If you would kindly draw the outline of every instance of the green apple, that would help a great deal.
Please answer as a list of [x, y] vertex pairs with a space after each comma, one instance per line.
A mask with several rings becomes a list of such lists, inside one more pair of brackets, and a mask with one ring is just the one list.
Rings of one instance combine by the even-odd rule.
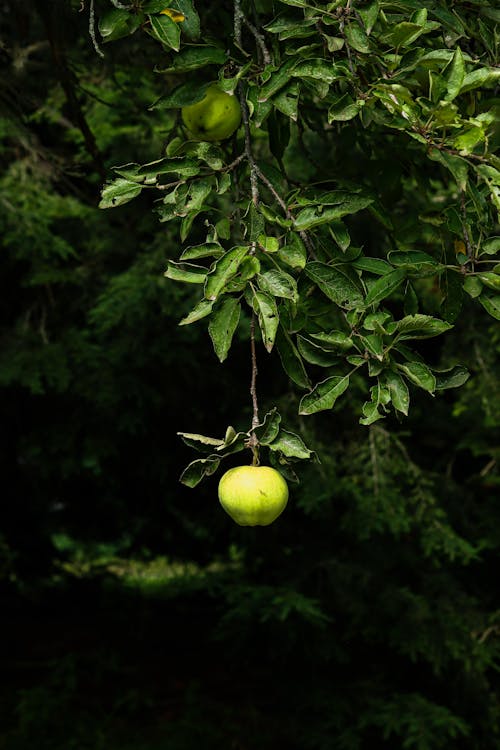
[[182, 118], [185, 125], [194, 138], [201, 141], [220, 141], [229, 138], [239, 126], [241, 119], [241, 109], [237, 98], [222, 91], [216, 84], [212, 84], [208, 89], [204, 98], [200, 101], [182, 108]]
[[285, 509], [288, 499], [288, 486], [282, 475], [276, 470], [267, 466], [240, 466], [229, 470], [223, 475], [219, 483], [218, 494], [221, 505], [236, 523], [242, 526], [266, 526], [272, 523]]

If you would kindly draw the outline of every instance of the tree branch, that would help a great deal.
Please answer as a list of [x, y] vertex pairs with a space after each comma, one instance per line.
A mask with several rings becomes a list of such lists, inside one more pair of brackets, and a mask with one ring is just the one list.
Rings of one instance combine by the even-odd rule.
[[249, 118], [249, 112], [244, 89], [241, 80], [238, 84], [238, 93], [242, 116], [245, 138], [245, 152], [250, 168], [250, 177], [252, 200], [253, 204], [257, 207], [260, 199], [258, 185], [257, 168], [253, 154], [251, 140]]

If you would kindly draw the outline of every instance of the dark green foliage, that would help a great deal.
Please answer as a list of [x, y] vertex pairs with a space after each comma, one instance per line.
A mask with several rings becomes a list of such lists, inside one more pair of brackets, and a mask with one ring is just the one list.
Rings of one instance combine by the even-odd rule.
[[[2, 615], [0, 717], [0, 750], [184, 750], [221, 748], [315, 750], [497, 750], [500, 742], [498, 585], [499, 333], [495, 319], [496, 187], [498, 12], [492, 3], [353, 2], [354, 14], [342, 19], [333, 5], [256, 3], [268, 46], [281, 62], [257, 83], [260, 62], [246, 69], [258, 166], [279, 195], [285, 195], [296, 229], [264, 181], [259, 208], [250, 207], [247, 165], [240, 163], [239, 199], [225, 166], [238, 156], [242, 141], [182, 145], [176, 110], [162, 108], [166, 96], [193, 96], [230, 58], [237, 67], [244, 61], [233, 46], [231, 5], [197, 7], [180, 0], [169, 5], [190, 20], [179, 36], [167, 20], [144, 25], [162, 9], [157, 2], [95, 3], [104, 59], [96, 54], [88, 33], [89, 4], [54, 2], [3, 3], [0, 59], [1, 437], [0, 588]], [[259, 530], [236, 527], [218, 507], [216, 465], [222, 455], [228, 467], [240, 464], [251, 424], [249, 326], [253, 308], [265, 334], [257, 349], [261, 423], [255, 430], [264, 456], [297, 477], [287, 510], [273, 526]], [[136, 199], [111, 211], [97, 209], [100, 189], [114, 165], [122, 165], [108, 200]], [[191, 447], [200, 447], [207, 462], [189, 470], [194, 491], [177, 482], [182, 468], [193, 459]], [[486, 270], [472, 270], [464, 228]], [[151, 186], [186, 179], [173, 198]], [[391, 78], [378, 73], [395, 61], [396, 47], [403, 56]], [[312, 258], [301, 231], [313, 236], [317, 258]], [[248, 242], [257, 242], [258, 255], [247, 258]], [[430, 123], [423, 135], [408, 122]], [[253, 49], [254, 37], [244, 31], [245, 48]], [[379, 359], [389, 345], [393, 365]]]

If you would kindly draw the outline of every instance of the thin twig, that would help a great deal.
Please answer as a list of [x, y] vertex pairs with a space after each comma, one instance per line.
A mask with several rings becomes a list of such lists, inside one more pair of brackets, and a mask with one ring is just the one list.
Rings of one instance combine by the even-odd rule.
[[95, 15], [94, 0], [90, 0], [89, 21], [89, 34], [91, 38], [94, 48], [97, 54], [102, 58], [106, 57], [98, 45], [96, 34], [95, 27]]
[[272, 60], [271, 55], [266, 45], [264, 37], [250, 21], [245, 17], [243, 17], [243, 22], [247, 28], [253, 35], [257, 43], [262, 54], [262, 59], [265, 65], [271, 64]]
[[263, 173], [257, 164], [254, 164], [254, 168], [257, 175], [260, 180], [269, 190], [280, 206], [283, 210], [285, 214], [288, 219], [293, 219], [293, 217], [285, 202], [275, 188], [271, 182]]
[[250, 391], [252, 399], [253, 408], [252, 425], [252, 430], [258, 426], [259, 422], [259, 417], [258, 402], [256, 390], [256, 380], [258, 371], [257, 366], [255, 339], [255, 329], [256, 315], [254, 311], [252, 313], [250, 328], [251, 349], [252, 369], [251, 384]]
[[253, 154], [251, 140], [249, 118], [249, 112], [244, 90], [241, 80], [238, 84], [238, 92], [244, 128], [245, 138], [245, 153], [249, 163], [250, 169], [250, 177], [252, 200], [255, 207], [258, 206], [260, 198], [259, 193], [257, 171], [256, 163]]
[[234, 0], [234, 38], [236, 46], [242, 49], [242, 25], [244, 17], [241, 7], [240, 0]]
[[355, 71], [354, 66], [352, 61], [352, 57], [350, 47], [347, 41], [344, 31], [345, 22], [344, 17], [349, 15], [351, 9], [350, 8], [351, 0], [348, 1], [344, 9], [342, 9], [342, 14], [339, 25], [339, 30], [342, 37], [343, 38], [348, 60], [348, 65], [351, 73], [354, 75]]
[[[256, 386], [257, 370], [257, 362], [255, 340], [256, 315], [253, 309], [250, 326], [251, 356], [251, 378], [250, 391], [253, 409], [251, 434], [246, 446], [252, 450], [253, 457], [252, 465], [257, 466], [259, 462], [259, 442], [255, 430], [259, 423], [258, 402]], [[245, 156], [250, 168], [250, 181], [253, 206], [258, 207], [260, 200], [257, 171], [252, 149], [248, 106], [246, 100], [244, 85], [239, 80], [237, 88], [244, 129]], [[245, 19], [241, 9], [240, 0], [234, 0], [234, 32], [235, 44], [242, 50], [242, 24]], [[252, 242], [251, 255], [256, 253], [256, 243]]]
[[110, 0], [113, 6], [117, 8], [117, 9], [126, 10], [131, 10], [133, 6], [131, 5], [126, 5], [122, 3], [118, 0]]
[[[269, 190], [284, 212], [287, 218], [293, 221], [294, 217], [281, 196], [267, 177], [263, 173], [260, 169], [257, 164], [253, 164], [258, 177], [261, 181]], [[311, 240], [307, 232], [303, 231], [299, 231], [299, 235], [303, 241], [307, 249], [310, 256], [317, 260], [317, 257]]]
[[251, 378], [250, 392], [252, 400], [253, 411], [251, 433], [249, 439], [246, 444], [252, 451], [253, 456], [252, 465], [259, 466], [259, 441], [255, 432], [256, 427], [259, 425], [259, 414], [257, 393], [256, 386], [257, 372], [258, 374], [255, 341], [255, 333], [256, 313], [252, 311], [250, 327], [251, 355], [251, 363], [252, 367]]

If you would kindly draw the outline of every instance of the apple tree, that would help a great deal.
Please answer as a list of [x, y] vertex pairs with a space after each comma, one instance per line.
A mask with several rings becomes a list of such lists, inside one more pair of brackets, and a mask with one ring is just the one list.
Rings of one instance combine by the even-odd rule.
[[[498, 54], [500, 11], [486, 0], [452, 8], [443, 0], [334, 0], [328, 3], [303, 0], [234, 0], [234, 4], [195, 6], [191, 0], [136, 0], [130, 3], [101, 3], [99, 16], [91, 3], [89, 29], [97, 54], [105, 55], [106, 45], [129, 35], [149, 34], [161, 45], [163, 65], [151, 69], [151, 76], [163, 76], [165, 93], [150, 105], [150, 118], [163, 118], [166, 134], [165, 149], [154, 162], [120, 164], [102, 191], [101, 209], [130, 202], [144, 191], [155, 191], [158, 221], [175, 223], [178, 230], [178, 254], [168, 260], [165, 276], [174, 283], [193, 285], [193, 308], [179, 325], [206, 325], [218, 360], [230, 362], [231, 343], [238, 328], [247, 330], [250, 341], [250, 390], [253, 412], [251, 424], [217, 438], [181, 432], [184, 442], [205, 454], [188, 465], [180, 480], [192, 487], [216, 471], [225, 456], [250, 449], [256, 465], [263, 450], [288, 479], [295, 479], [294, 464], [316, 458], [301, 436], [286, 428], [276, 407], [263, 416], [259, 411], [257, 384], [258, 360], [272, 356], [294, 385], [298, 414], [304, 417], [331, 410], [352, 390], [363, 394], [358, 420], [368, 427], [393, 412], [401, 419], [408, 415], [415, 388], [427, 392], [430, 406], [444, 390], [463, 386], [470, 376], [460, 360], [444, 369], [432, 362], [432, 347], [426, 339], [451, 336], [466, 300], [472, 299], [493, 319], [500, 319], [500, 266], [499, 262], [500, 160], [494, 153], [499, 143]], [[233, 98], [232, 114], [216, 113], [216, 139], [186, 129], [186, 109], [203, 103], [214, 85]], [[242, 126], [229, 136], [238, 104]]]

